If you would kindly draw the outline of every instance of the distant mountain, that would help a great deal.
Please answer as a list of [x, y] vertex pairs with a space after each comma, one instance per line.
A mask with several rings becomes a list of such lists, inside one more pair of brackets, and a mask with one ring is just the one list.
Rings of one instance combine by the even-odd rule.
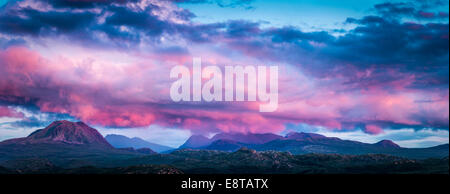
[[0, 141], [0, 145], [13, 144], [28, 144], [51, 143], [59, 143], [70, 144], [85, 145], [101, 147], [108, 148], [113, 148], [103, 137], [98, 131], [90, 127], [82, 122], [72, 122], [63, 120], [65, 121], [56, 121], [52, 123], [44, 129], [40, 129], [35, 131], [28, 136], [24, 138], [20, 138], [8, 140], [1, 142]]
[[126, 148], [131, 147], [136, 149], [145, 148], [150, 148], [150, 149], [159, 153], [174, 149], [170, 147], [161, 145], [154, 143], [149, 142], [137, 137], [131, 138], [122, 135], [110, 134], [106, 136], [105, 137], [105, 138], [113, 147], [118, 148]]
[[[350, 154], [354, 155], [365, 154], [387, 154], [397, 156], [412, 158], [425, 158], [434, 157], [441, 158], [449, 155], [448, 148], [448, 144], [429, 148], [403, 148], [389, 140], [385, 140], [372, 144], [348, 140], [344, 140], [334, 137], [327, 137], [319, 134], [309, 133], [298, 133], [294, 132], [288, 134], [284, 137], [273, 134], [257, 134], [221, 133], [216, 135], [210, 139], [201, 136], [191, 137], [181, 148], [192, 148], [208, 150], [229, 151], [236, 151], [243, 147], [247, 147], [259, 151], [266, 151], [270, 150], [279, 151], [288, 151], [293, 154], [321, 153], [326, 154]], [[188, 147], [185, 145], [192, 145], [196, 143], [196, 147]], [[194, 141], [199, 139], [200, 143]]]
[[209, 145], [212, 141], [206, 137], [201, 135], [192, 135], [184, 144], [179, 147], [180, 149], [187, 148], [201, 148]]
[[[238, 147], [229, 145], [234, 143], [231, 142], [237, 142], [241, 145], [252, 144], [260, 144], [268, 142], [279, 139], [283, 139], [283, 137], [281, 136], [269, 133], [261, 134], [257, 134], [249, 133], [245, 134], [237, 133], [219, 133], [214, 136], [210, 139], [201, 135], [194, 135], [189, 138], [184, 144], [179, 147], [179, 149], [187, 148], [200, 149], [213, 149], [227, 151], [233, 151], [239, 149], [241, 146]], [[230, 146], [228, 147], [220, 147], [222, 146]], [[237, 149], [231, 149], [232, 147]]]

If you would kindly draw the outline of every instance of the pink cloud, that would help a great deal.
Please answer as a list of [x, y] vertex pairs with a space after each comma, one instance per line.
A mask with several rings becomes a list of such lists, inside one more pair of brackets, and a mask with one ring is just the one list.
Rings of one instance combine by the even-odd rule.
[[366, 125], [365, 129], [364, 131], [370, 134], [379, 134], [383, 132], [383, 129], [381, 127], [374, 125]]
[[[166, 61], [165, 55], [161, 58], [151, 55], [124, 55], [118, 59], [130, 57], [127, 63], [119, 63], [114, 53], [93, 54], [87, 51], [73, 52], [69, 55], [43, 57], [37, 52], [24, 47], [12, 47], [0, 52], [0, 76], [0, 100], [16, 104], [34, 103], [43, 112], [65, 113], [90, 124], [106, 126], [127, 127], [140, 127], [156, 124], [169, 127], [177, 127], [197, 131], [250, 132], [254, 133], [277, 132], [284, 130], [286, 123], [304, 123], [323, 127], [333, 130], [342, 130], [351, 127], [355, 127], [357, 123], [366, 123], [365, 133], [374, 134], [382, 133], [383, 127], [370, 123], [387, 122], [411, 125], [443, 123], [448, 125], [448, 91], [446, 96], [439, 96], [440, 92], [432, 93], [424, 93], [419, 90], [408, 89], [408, 86], [415, 80], [414, 76], [403, 75], [403, 79], [399, 79], [383, 85], [376, 82], [369, 82], [365, 85], [356, 85], [342, 84], [348, 81], [340, 77], [330, 77], [319, 79], [310, 78], [293, 72], [280, 74], [280, 102], [278, 110], [272, 113], [259, 113], [258, 108], [259, 102], [245, 103], [174, 103], [170, 101], [167, 89], [170, 85], [169, 73], [170, 67], [178, 63], [191, 64], [187, 56]], [[204, 59], [205, 64], [220, 64], [233, 65], [232, 60], [215, 53]], [[358, 74], [358, 79], [366, 79], [377, 74], [365, 71]], [[428, 97], [436, 99], [425, 104], [417, 101]], [[255, 61], [241, 59], [241, 63], [255, 64]], [[393, 88], [395, 92], [385, 90], [385, 87]], [[424, 119], [428, 123], [422, 123]]]
[[436, 15], [434, 13], [428, 12], [424, 12], [422, 11], [418, 13], [423, 17], [428, 18], [432, 18]]
[[16, 110], [6, 107], [0, 106], [0, 117], [7, 117], [18, 118], [22, 118], [24, 117], [23, 113], [19, 112], [16, 111]]

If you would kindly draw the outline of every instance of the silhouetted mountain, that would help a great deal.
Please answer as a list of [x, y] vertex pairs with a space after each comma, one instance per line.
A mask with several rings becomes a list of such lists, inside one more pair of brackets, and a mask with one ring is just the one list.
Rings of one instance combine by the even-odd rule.
[[113, 147], [118, 148], [124, 148], [131, 147], [136, 149], [145, 148], [150, 148], [150, 149], [159, 153], [174, 149], [170, 147], [161, 145], [154, 143], [149, 142], [137, 137], [131, 138], [125, 137], [127, 136], [112, 134], [108, 134], [110, 135], [105, 136], [105, 138]]
[[180, 149], [187, 148], [201, 148], [207, 146], [211, 143], [211, 140], [206, 137], [205, 137], [201, 135], [192, 135], [184, 144], [179, 147]]
[[95, 146], [109, 148], [113, 148], [103, 137], [98, 131], [88, 126], [82, 122], [73, 122], [62, 120], [64, 121], [55, 121], [45, 128], [37, 130], [32, 133], [27, 137], [8, 140], [1, 142], [0, 145], [11, 144], [27, 144], [50, 143], [56, 143], [73, 144]]
[[136, 151], [119, 150], [112, 147], [101, 135], [98, 131], [81, 122], [55, 121], [44, 129], [40, 129], [35, 131], [26, 137], [7, 140], [0, 142], [0, 163], [19, 160], [28, 158], [39, 159], [45, 159], [58, 166], [69, 167], [77, 167], [87, 165], [113, 165], [109, 160], [111, 161], [144, 155], [142, 152], [148, 152], [148, 150]]
[[[294, 154], [321, 153], [349, 154], [353, 155], [360, 154], [386, 154], [403, 157], [412, 158], [441, 158], [449, 155], [449, 151], [448, 144], [429, 148], [403, 148], [392, 142], [393, 141], [386, 140], [373, 144], [364, 143], [356, 141], [343, 140], [336, 138], [321, 136], [315, 136], [312, 139], [312, 134], [300, 135], [302, 138], [293, 139], [277, 140], [262, 144], [247, 145], [247, 147], [261, 151], [267, 150], [288, 151]], [[444, 145], [444, 148], [440, 147]]]
[[202, 142], [197, 145], [196, 149], [227, 151], [235, 151], [244, 146], [259, 151], [265, 151], [269, 150], [280, 151], [288, 151], [294, 154], [321, 153], [350, 154], [387, 154], [404, 157], [415, 158], [443, 157], [448, 156], [448, 148], [436, 147], [438, 148], [418, 148], [412, 149], [406, 148], [402, 148], [390, 140], [383, 140], [374, 144], [364, 143], [356, 141], [344, 140], [334, 137], [327, 137], [319, 134], [309, 133], [297, 133], [293, 132], [284, 137], [273, 134], [243, 134], [235, 133], [231, 134], [227, 133], [221, 133], [216, 135], [210, 139], [204, 137], [198, 138], [191, 137], [185, 144], [194, 144], [196, 139], [200, 139]]

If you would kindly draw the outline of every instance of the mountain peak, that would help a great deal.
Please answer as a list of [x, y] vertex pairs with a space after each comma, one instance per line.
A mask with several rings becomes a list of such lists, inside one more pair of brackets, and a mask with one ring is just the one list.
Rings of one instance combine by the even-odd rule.
[[374, 144], [375, 145], [380, 146], [386, 148], [400, 148], [400, 146], [392, 141], [390, 140], [382, 140]]
[[45, 128], [44, 129], [40, 129], [32, 133], [27, 137], [25, 139], [26, 142], [31, 143], [40, 143], [44, 142], [48, 143], [61, 142], [63, 143], [74, 144], [93, 145], [105, 147], [111, 147], [111, 146], [96, 129], [90, 127], [82, 122], [73, 122], [65, 120], [55, 121]]

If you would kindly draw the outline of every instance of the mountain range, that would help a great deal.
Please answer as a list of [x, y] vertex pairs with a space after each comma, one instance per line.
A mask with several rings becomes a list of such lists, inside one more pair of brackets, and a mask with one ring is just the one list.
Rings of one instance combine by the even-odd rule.
[[[327, 137], [319, 134], [299, 132], [292, 132], [284, 136], [269, 133], [263, 134], [237, 134], [221, 133], [217, 134], [210, 139], [197, 135], [193, 136], [186, 141], [179, 149], [183, 149], [187, 148], [204, 150], [235, 151], [243, 147], [245, 147], [259, 151], [266, 151], [270, 150], [277, 151], [287, 151], [293, 154], [321, 153], [326, 154], [386, 154], [403, 157], [412, 158], [417, 158], [444, 157], [449, 155], [449, 145], [445, 144], [428, 148], [405, 148], [401, 147], [390, 140], [382, 140], [373, 144], [358, 142], [359, 141], [344, 140], [334, 137]], [[201, 143], [197, 142], [199, 139]]]
[[[357, 142], [311, 133], [291, 133], [285, 136], [281, 136], [274, 134], [233, 134], [225, 133], [217, 134], [211, 138], [195, 135], [188, 139], [180, 148], [173, 150], [166, 147], [159, 147], [138, 138], [132, 138], [116, 135], [109, 135], [106, 139], [96, 130], [81, 122], [56, 121], [43, 129], [37, 130], [26, 137], [7, 140], [0, 142], [0, 173], [128, 173], [240, 173], [244, 172], [253, 173], [383, 173], [418, 173], [423, 172], [448, 173], [448, 160], [449, 148], [448, 144], [427, 148], [403, 148], [391, 141], [385, 140], [372, 144]], [[158, 149], [162, 148], [166, 149], [165, 154], [159, 154], [152, 150], [151, 146]]]

